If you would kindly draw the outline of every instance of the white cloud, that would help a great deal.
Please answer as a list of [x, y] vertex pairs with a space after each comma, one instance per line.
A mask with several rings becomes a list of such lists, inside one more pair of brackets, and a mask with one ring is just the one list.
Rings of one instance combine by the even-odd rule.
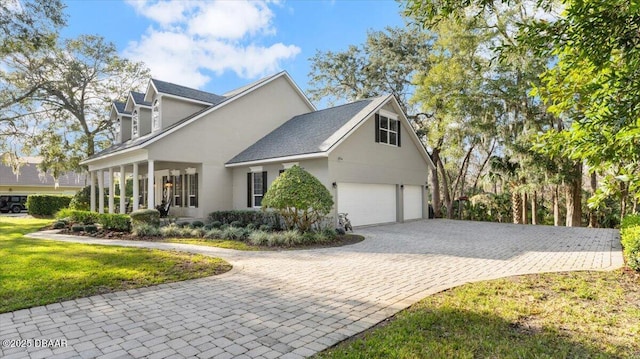
[[269, 7], [272, 3], [264, 1], [185, 1], [177, 0], [159, 1], [147, 0], [141, 1], [127, 0], [137, 13], [155, 22], [139, 40], [130, 42], [125, 52], [125, 56], [138, 61], [144, 61], [150, 68], [154, 77], [188, 86], [202, 88], [210, 79], [203, 71], [211, 71], [219, 75], [227, 71], [232, 71], [242, 78], [253, 78], [279, 70], [282, 60], [292, 59], [301, 52], [299, 47], [280, 43], [268, 44], [264, 43], [268, 35], [274, 35], [276, 31], [272, 22], [274, 15]]

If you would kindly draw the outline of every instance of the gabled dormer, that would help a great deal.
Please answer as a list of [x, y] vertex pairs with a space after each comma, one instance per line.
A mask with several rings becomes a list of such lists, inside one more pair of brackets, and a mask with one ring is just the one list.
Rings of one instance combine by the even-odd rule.
[[111, 121], [115, 124], [116, 134], [116, 138], [115, 139], [116, 143], [122, 143], [127, 141], [131, 139], [131, 113], [126, 111], [125, 110], [126, 102], [115, 101], [112, 103], [112, 107], [110, 117]]
[[186, 87], [155, 79], [151, 79], [149, 83], [143, 100], [151, 105], [151, 130], [154, 132], [164, 129], [179, 121], [204, 109], [218, 104], [226, 100], [226, 97], [203, 91]]
[[124, 110], [131, 113], [131, 140], [145, 135], [151, 133], [151, 103], [144, 100], [145, 94], [133, 91], [131, 91], [126, 101]]

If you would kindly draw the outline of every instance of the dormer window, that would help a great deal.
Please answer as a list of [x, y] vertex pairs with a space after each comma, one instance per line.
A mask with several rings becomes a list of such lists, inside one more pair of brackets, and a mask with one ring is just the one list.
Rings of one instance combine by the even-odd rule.
[[138, 111], [136, 110], [134, 110], [132, 114], [132, 137], [134, 137], [138, 136], [139, 118]]
[[122, 119], [118, 118], [115, 123], [114, 125], [116, 136], [117, 139], [121, 140], [122, 136], [121, 135], [121, 120]]
[[160, 129], [160, 108], [159, 99], [155, 99], [153, 103], [152, 112], [152, 130], [155, 131]]

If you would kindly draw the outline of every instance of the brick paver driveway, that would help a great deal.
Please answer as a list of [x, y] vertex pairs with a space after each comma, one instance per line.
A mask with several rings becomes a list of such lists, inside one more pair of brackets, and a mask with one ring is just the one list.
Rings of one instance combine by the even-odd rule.
[[[437, 220], [365, 228], [358, 230], [367, 240], [351, 246], [301, 251], [243, 252], [187, 245], [117, 241], [92, 241], [135, 246], [150, 246], [158, 248], [176, 248], [225, 258], [234, 265], [234, 270], [224, 275], [74, 300], [0, 315], [0, 339], [67, 339], [67, 347], [52, 348], [0, 349], [0, 357], [65, 358], [69, 357], [228, 358], [296, 358], [309, 356], [365, 329], [432, 293], [467, 282], [527, 273], [591, 269], [604, 270], [619, 268], [623, 263], [617, 231], [600, 229], [562, 228]], [[68, 240], [81, 241], [77, 236]]]

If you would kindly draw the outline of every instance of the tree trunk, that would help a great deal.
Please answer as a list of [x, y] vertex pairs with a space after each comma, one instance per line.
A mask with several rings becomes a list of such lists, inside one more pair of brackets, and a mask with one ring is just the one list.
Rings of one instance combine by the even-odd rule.
[[559, 186], [554, 184], [554, 188], [552, 192], [553, 211], [554, 217], [554, 226], [560, 226], [561, 218], [560, 213], [559, 192]]
[[435, 218], [441, 218], [442, 216], [441, 210], [442, 204], [440, 189], [440, 183], [438, 175], [438, 168], [440, 160], [439, 154], [440, 150], [436, 148], [432, 153], [432, 160], [435, 166], [431, 172], [432, 199], [432, 204]]
[[578, 162], [575, 166], [576, 174], [575, 178], [571, 180], [566, 189], [566, 208], [567, 212], [566, 217], [566, 227], [581, 227], [581, 204], [582, 170], [582, 164]]
[[444, 165], [441, 158], [439, 156], [438, 161], [438, 166], [442, 174], [443, 182], [444, 202], [447, 209], [447, 218], [452, 220], [453, 216], [453, 203], [450, 191], [448, 178], [445, 172]]
[[537, 225], [537, 191], [534, 191], [533, 193], [533, 197], [531, 203], [531, 224], [533, 225]]
[[522, 211], [522, 224], [528, 224], [528, 196], [526, 192], [523, 192], [522, 197], [522, 207], [521, 205]]
[[513, 189], [512, 190], [511, 198], [512, 206], [512, 215], [513, 223], [515, 224], [519, 224], [521, 223], [522, 215], [522, 200], [521, 195], [517, 190]]
[[[589, 222], [588, 226], [592, 228], [594, 228], [598, 227], [596, 209], [590, 209], [589, 212]], [[591, 194], [595, 193], [597, 189], [597, 177], [595, 172], [590, 173], [590, 180]]]
[[621, 190], [620, 213], [620, 218], [624, 218], [626, 216], [627, 212], [627, 208], [628, 188], [628, 184], [624, 182], [621, 182], [620, 185]]

